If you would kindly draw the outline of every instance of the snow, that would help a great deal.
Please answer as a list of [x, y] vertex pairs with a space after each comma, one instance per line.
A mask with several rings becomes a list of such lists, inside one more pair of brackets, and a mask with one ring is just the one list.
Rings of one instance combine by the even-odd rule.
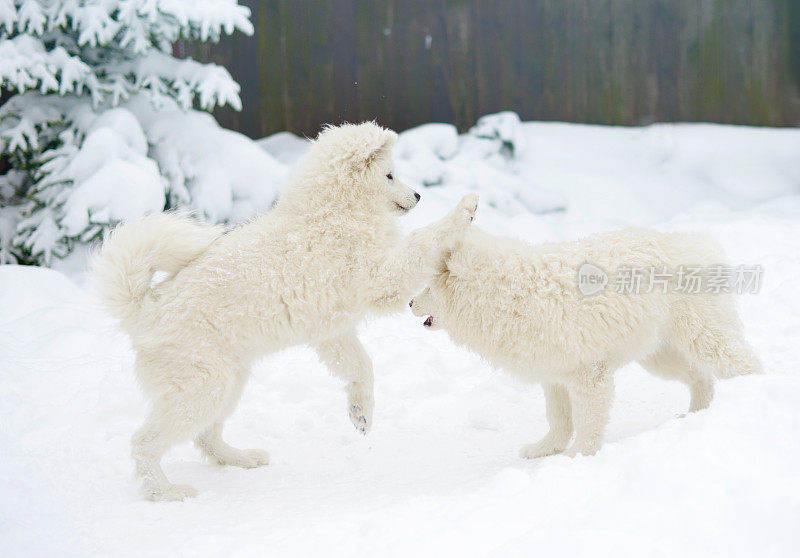
[[507, 148], [510, 152], [523, 152], [528, 148], [520, 119], [516, 113], [509, 111], [505, 111], [496, 114], [488, 115], [481, 117], [471, 131], [472, 135], [482, 138], [498, 141]]
[[[208, 111], [224, 105], [241, 110], [240, 87], [224, 66], [171, 57], [172, 45], [179, 40], [217, 42], [221, 37], [238, 31], [252, 35], [251, 9], [232, 0], [15, 0], [0, 0], [0, 82], [11, 95], [0, 108], [0, 146], [5, 164], [0, 179], [1, 204], [11, 209], [0, 214], [0, 260], [72, 267], [75, 254], [84, 252], [87, 245], [122, 217], [135, 218], [145, 211], [163, 210], [166, 205], [198, 209], [207, 219], [236, 222], [270, 206], [288, 171], [243, 136], [223, 129], [197, 115], [194, 105]], [[167, 142], [181, 138], [181, 133], [208, 133], [208, 137], [191, 136], [189, 153], [170, 145], [153, 146], [166, 160], [145, 161], [151, 130], [146, 134], [131, 112], [117, 107], [122, 103], [140, 106], [145, 98], [152, 109], [165, 109], [164, 120], [182, 129], [156, 133]], [[9, 189], [5, 167], [27, 174], [20, 188]], [[99, 113], [110, 110], [117, 120], [106, 119], [104, 131], [89, 129]], [[113, 180], [121, 171], [126, 173], [127, 180]], [[198, 199], [189, 204], [192, 190], [198, 191]], [[72, 160], [77, 154], [80, 169], [73, 169]], [[184, 110], [183, 119], [175, 115], [179, 107]], [[242, 157], [254, 160], [243, 165]], [[246, 171], [229, 172], [228, 167]], [[172, 182], [169, 192], [165, 178]]]
[[283, 164], [290, 166], [295, 165], [300, 158], [307, 152], [311, 145], [309, 140], [300, 137], [290, 132], [280, 132], [256, 141], [259, 146], [269, 153], [276, 159]]
[[[114, 220], [135, 218], [145, 213], [163, 209], [167, 192], [173, 205], [197, 210], [213, 222], [240, 222], [257, 212], [269, 209], [288, 178], [289, 168], [259, 148], [257, 144], [242, 134], [222, 128], [210, 114], [194, 110], [184, 111], [174, 101], [166, 100], [158, 110], [144, 97], [136, 96], [122, 106], [97, 113], [85, 106], [79, 107], [72, 116], [80, 129], [86, 129], [87, 133], [78, 153], [71, 161], [67, 170], [69, 177], [79, 185], [70, 195], [67, 210], [72, 206], [92, 209], [104, 205], [114, 205], [108, 199], [119, 201], [118, 208], [125, 211], [112, 211], [110, 218]], [[61, 221], [71, 235], [80, 230], [77, 216], [73, 219], [68, 210]], [[139, 175], [130, 170], [130, 179], [120, 172], [126, 161], [139, 167]], [[88, 222], [90, 215], [82, 214], [82, 223]], [[93, 184], [84, 184], [92, 176]]]
[[67, 234], [77, 236], [88, 227], [90, 223], [105, 224], [135, 219], [146, 213], [159, 210], [164, 207], [165, 201], [163, 181], [158, 174], [154, 161], [141, 157], [140, 166], [131, 161], [116, 159], [106, 163], [73, 191], [66, 202], [60, 223], [66, 230]]
[[239, 222], [258, 212], [269, 208], [288, 179], [289, 168], [275, 159], [243, 134], [222, 128], [211, 115], [198, 111], [184, 111], [174, 105], [155, 111], [145, 98], [137, 98], [124, 105], [134, 113], [144, 129], [151, 147], [151, 155], [158, 163], [164, 176], [170, 181], [171, 195], [181, 205], [196, 209], [214, 222]]
[[42, 42], [29, 35], [20, 35], [0, 42], [0, 79], [5, 84], [13, 84], [19, 92], [37, 88], [43, 93], [59, 91], [60, 96], [76, 90], [91, 72], [90, 67], [76, 57], [70, 56], [64, 48], [59, 46], [46, 53]]
[[399, 135], [394, 151], [398, 167], [397, 174], [407, 180], [414, 180], [426, 186], [432, 186], [442, 184], [447, 168], [445, 160], [452, 158], [459, 150], [459, 141], [456, 127], [450, 124], [430, 123], [408, 130]]
[[[396, 175], [415, 188], [451, 186], [481, 191], [484, 203], [510, 215], [521, 213], [561, 211], [565, 208], [565, 201], [560, 192], [534, 182], [519, 171], [525, 144], [523, 127], [516, 113], [503, 112], [481, 118], [473, 129], [460, 137], [454, 125], [441, 123], [424, 124], [401, 133], [393, 151], [396, 165]], [[309, 147], [309, 142], [285, 131], [258, 141], [261, 147], [285, 164], [294, 164]], [[514, 144], [520, 145], [515, 152]]]
[[[497, 137], [457, 136], [457, 152], [442, 150], [454, 136], [438, 124], [398, 159], [398, 178], [402, 162], [431, 154], [448, 167], [449, 178], [428, 188], [413, 177], [407, 181], [422, 193], [420, 205], [401, 222], [406, 231], [437, 218], [471, 188], [484, 195], [475, 224], [493, 232], [539, 241], [564, 239], [627, 224], [709, 232], [721, 240], [733, 263], [760, 264], [765, 268], [761, 293], [738, 297], [747, 336], [763, 360], [766, 374], [717, 382], [716, 398], [708, 410], [681, 418], [689, 403], [685, 387], [650, 376], [633, 364], [619, 371], [606, 446], [594, 457], [519, 459], [517, 451], [547, 432], [543, 398], [538, 387], [522, 385], [450, 342], [443, 331], [429, 332], [409, 312], [366, 322], [359, 331], [376, 371], [376, 424], [365, 439], [349, 423], [341, 386], [306, 348], [290, 348], [259, 363], [225, 434], [234, 446], [267, 448], [273, 460], [267, 468], [245, 470], [207, 465], [188, 442], [169, 452], [163, 463], [169, 478], [198, 488], [199, 497], [181, 503], [155, 504], [140, 499], [129, 454], [129, 439], [147, 409], [134, 380], [131, 347], [105, 315], [80, 273], [8, 265], [0, 267], [0, 423], [0, 552], [5, 556], [52, 555], [174, 556], [251, 555], [447, 555], [792, 556], [800, 543], [800, 375], [800, 296], [794, 284], [800, 269], [800, 131], [704, 125], [663, 125], [626, 129], [551, 123], [525, 123], [505, 129], [507, 116], [492, 125]], [[307, 141], [285, 135], [261, 143], [282, 164], [292, 164], [307, 148]], [[560, 194], [565, 211], [528, 212], [522, 195]], [[173, 137], [190, 154], [194, 148], [188, 137]], [[150, 138], [152, 125], [136, 116]]]
[[458, 133], [456, 127], [451, 124], [437, 123], [429, 123], [405, 131], [400, 134], [394, 148], [394, 156], [403, 159], [408, 159], [416, 153], [430, 152], [441, 159], [449, 159], [458, 152]]
[[[0, 213], [0, 261], [8, 261], [17, 256], [13, 250], [21, 245], [33, 247], [32, 255], [48, 266], [82, 257], [84, 251], [79, 247], [99, 236], [103, 228], [147, 213], [161, 211], [169, 199], [169, 207], [195, 210], [202, 217], [214, 222], [237, 223], [271, 207], [288, 178], [290, 167], [277, 160], [244, 135], [220, 127], [213, 117], [205, 112], [181, 109], [176, 101], [165, 99], [158, 111], [143, 95], [136, 95], [121, 106], [96, 110], [79, 100], [27, 93], [13, 97], [0, 112], [0, 120], [6, 118], [16, 124], [0, 132], [0, 147], [5, 141], [9, 150], [35, 148], [41, 136], [50, 145], [56, 132], [40, 136], [36, 131], [62, 119], [72, 124], [58, 133], [60, 145], [51, 148], [36, 161], [44, 161], [36, 175], [35, 193], [25, 199], [16, 199], [21, 171], [14, 169], [0, 177], [0, 192], [11, 207]], [[44, 222], [48, 223], [47, 230], [32, 230]], [[66, 262], [67, 266], [74, 267], [81, 262]]]
[[80, 148], [67, 165], [67, 173], [76, 184], [65, 200], [60, 224], [69, 236], [79, 236], [91, 223], [108, 224], [136, 218], [148, 212], [159, 211], [164, 208], [166, 184], [155, 161], [147, 157], [148, 142], [138, 122], [130, 111], [120, 108], [111, 109], [98, 116], [84, 107], [84, 113], [78, 118], [88, 122], [88, 131]]

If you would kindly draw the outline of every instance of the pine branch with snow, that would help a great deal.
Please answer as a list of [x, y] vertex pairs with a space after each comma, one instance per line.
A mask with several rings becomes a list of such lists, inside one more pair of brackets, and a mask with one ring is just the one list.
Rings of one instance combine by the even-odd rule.
[[[157, 123], [163, 117], [201, 137], [196, 140], [219, 148], [220, 140], [247, 142], [246, 138], [221, 129], [209, 115], [204, 119], [191, 108], [196, 105], [206, 111], [225, 104], [240, 110], [239, 86], [224, 67], [171, 56], [172, 44], [179, 39], [213, 41], [237, 31], [252, 35], [249, 9], [231, 0], [0, 0], [0, 77], [3, 89], [17, 94], [0, 108], [0, 148], [6, 155], [8, 171], [0, 177], [0, 261], [50, 265], [54, 258], [66, 256], [77, 244], [90, 242], [115, 222], [176, 205], [192, 207], [211, 219], [226, 221], [243, 217], [224, 207], [225, 181], [221, 181], [223, 209], [196, 202], [194, 183], [203, 178], [190, 168], [196, 160], [225, 165], [224, 154], [199, 153], [196, 144], [184, 150], [181, 145], [162, 146], [169, 139]], [[276, 194], [276, 185], [261, 178], [252, 188], [262, 193], [252, 211], [269, 205]], [[255, 167], [272, 167], [274, 161], [257, 149]], [[283, 177], [284, 168], [274, 168], [271, 177]], [[229, 188], [228, 195], [232, 204], [235, 193]]]

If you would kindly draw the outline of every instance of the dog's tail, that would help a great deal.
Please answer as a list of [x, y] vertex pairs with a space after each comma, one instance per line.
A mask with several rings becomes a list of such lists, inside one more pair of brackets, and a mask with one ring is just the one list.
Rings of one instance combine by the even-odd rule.
[[137, 221], [119, 226], [106, 238], [101, 249], [92, 260], [92, 278], [96, 289], [114, 316], [125, 322], [135, 319], [150, 288], [154, 272], [159, 271], [175, 274], [206, 250], [225, 230], [221, 227], [203, 226], [187, 215], [178, 213], [160, 213], [146, 216]]

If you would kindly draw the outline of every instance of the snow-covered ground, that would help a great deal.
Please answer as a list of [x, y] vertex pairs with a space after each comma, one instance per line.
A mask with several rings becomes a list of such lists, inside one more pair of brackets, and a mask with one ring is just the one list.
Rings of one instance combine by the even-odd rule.
[[[423, 201], [402, 223], [409, 229], [435, 219], [471, 188], [483, 193], [476, 226], [534, 241], [570, 238], [627, 224], [709, 232], [721, 239], [733, 263], [760, 264], [765, 268], [761, 293], [739, 297], [746, 333], [765, 363], [766, 375], [720, 381], [711, 409], [683, 418], [689, 395], [682, 386], [651, 377], [634, 364], [619, 371], [607, 445], [594, 457], [521, 460], [519, 446], [536, 440], [546, 432], [543, 398], [538, 387], [521, 385], [449, 342], [444, 332], [428, 332], [410, 313], [364, 323], [360, 334], [375, 363], [377, 403], [373, 431], [364, 439], [348, 423], [343, 392], [309, 349], [293, 347], [258, 364], [242, 401], [225, 432], [233, 445], [268, 449], [273, 457], [269, 467], [249, 471], [204, 464], [190, 443], [176, 448], [163, 460], [168, 477], [197, 487], [200, 496], [181, 503], [155, 504], [142, 500], [133, 477], [128, 442], [146, 411], [132, 372], [133, 354], [84, 285], [84, 276], [37, 268], [0, 266], [0, 554], [7, 556], [416, 555], [791, 556], [800, 545], [800, 293], [800, 131], [697, 125], [662, 125], [638, 129], [506, 122], [488, 130], [497, 140], [457, 137], [449, 127], [431, 126], [401, 136], [397, 173], [420, 189]], [[261, 142], [283, 164], [292, 165], [305, 143], [285, 134]]]

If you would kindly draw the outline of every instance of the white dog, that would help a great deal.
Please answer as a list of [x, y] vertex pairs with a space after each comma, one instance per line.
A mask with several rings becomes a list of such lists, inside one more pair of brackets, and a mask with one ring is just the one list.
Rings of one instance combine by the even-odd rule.
[[[613, 394], [613, 373], [619, 367], [635, 360], [654, 375], [687, 383], [691, 393], [690, 412], [708, 407], [713, 397], [714, 376], [722, 378], [762, 371], [760, 363], [744, 339], [731, 294], [691, 294], [674, 279], [663, 289], [627, 295], [599, 282], [599, 292], [585, 297], [579, 289], [579, 269], [589, 261], [593, 271], [611, 271], [627, 266], [662, 271], [665, 266], [674, 271], [683, 266], [714, 266], [724, 260], [715, 242], [701, 236], [662, 233], [648, 230], [628, 230], [596, 235], [580, 241], [534, 246], [516, 240], [495, 238], [473, 227], [450, 255], [440, 262], [440, 271], [426, 289], [410, 302], [414, 315], [428, 316], [423, 324], [431, 329], [444, 328], [455, 343], [472, 349], [498, 368], [503, 368], [522, 379], [543, 383], [550, 432], [539, 442], [522, 447], [521, 457], [532, 458], [563, 452], [576, 430], [576, 439], [566, 454], [593, 454], [600, 448]], [[702, 268], [703, 289], [709, 285], [711, 272]]]
[[[221, 464], [254, 467], [269, 463], [268, 453], [258, 450], [239, 450], [228, 445], [221, 437], [222, 426], [237, 404], [255, 359], [294, 344], [311, 344], [334, 374], [346, 381], [350, 419], [362, 434], [370, 428], [373, 405], [373, 375], [370, 359], [355, 335], [357, 325], [367, 314], [397, 311], [432, 276], [438, 264], [467, 229], [477, 207], [477, 195], [466, 196], [450, 215], [401, 239], [393, 219], [415, 207], [421, 196], [395, 178], [391, 150], [397, 135], [372, 123], [327, 128], [320, 134], [272, 211], [227, 234], [217, 227], [204, 227], [183, 216], [171, 214], [154, 215], [116, 229], [106, 241], [94, 264], [96, 287], [131, 338], [136, 354], [136, 375], [152, 404], [152, 412], [132, 440], [132, 453], [147, 496], [157, 500], [179, 500], [196, 493], [191, 487], [170, 484], [160, 466], [161, 457], [172, 445], [191, 438], [205, 455]], [[155, 271], [168, 272], [167, 280], [153, 284]]]

